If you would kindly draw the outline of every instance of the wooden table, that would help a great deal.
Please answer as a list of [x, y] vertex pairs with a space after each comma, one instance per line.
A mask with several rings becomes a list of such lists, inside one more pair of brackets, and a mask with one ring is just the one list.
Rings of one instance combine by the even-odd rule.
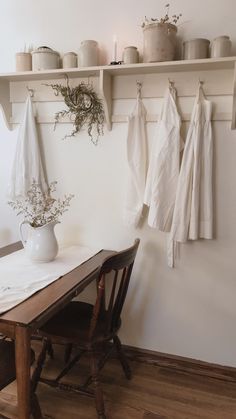
[[[18, 419], [30, 419], [30, 342], [31, 336], [35, 330], [42, 326], [46, 321], [86, 288], [93, 279], [89, 274], [102, 264], [105, 258], [115, 252], [106, 250], [102, 250], [87, 261], [78, 266], [78, 267], [35, 294], [14, 308], [8, 311], [4, 314], [0, 315], [0, 332], [9, 337], [15, 340], [15, 355], [17, 383]], [[22, 248], [21, 242], [19, 242], [0, 249], [0, 258]]]

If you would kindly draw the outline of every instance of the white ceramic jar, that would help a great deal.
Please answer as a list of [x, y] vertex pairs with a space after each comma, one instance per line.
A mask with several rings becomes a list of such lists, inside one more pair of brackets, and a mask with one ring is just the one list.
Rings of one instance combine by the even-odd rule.
[[123, 56], [123, 60], [124, 64], [129, 64], [138, 63], [139, 61], [139, 54], [137, 48], [138, 47], [133, 46], [129, 46], [124, 48]]
[[51, 48], [44, 46], [37, 48], [36, 50], [32, 52], [32, 67], [33, 71], [37, 71], [51, 69], [56, 69], [60, 67], [60, 56], [58, 52], [51, 49]]
[[63, 68], [73, 68], [77, 67], [77, 54], [73, 52], [69, 52], [65, 54], [64, 53], [63, 60]]
[[183, 44], [183, 59], [187, 60], [200, 59], [208, 58], [209, 54], [209, 47], [210, 41], [206, 39], [201, 38], [198, 38], [187, 41], [186, 40]]
[[175, 25], [168, 23], [155, 23], [157, 22], [143, 26], [143, 31], [144, 40], [143, 51], [143, 62], [152, 62], [169, 61], [174, 60], [176, 51], [176, 38], [177, 28]]
[[17, 72], [30, 71], [32, 70], [32, 57], [31, 53], [27, 52], [18, 52], [20, 53], [16, 53], [16, 70]]
[[78, 62], [79, 66], [84, 67], [97, 66], [98, 64], [98, 43], [94, 40], [85, 40], [81, 42], [81, 44], [78, 56]]
[[231, 55], [231, 46], [232, 44], [230, 39], [229, 36], [221, 36], [216, 38], [211, 42], [210, 47], [210, 57], [215, 58], [222, 57], [226, 57]]

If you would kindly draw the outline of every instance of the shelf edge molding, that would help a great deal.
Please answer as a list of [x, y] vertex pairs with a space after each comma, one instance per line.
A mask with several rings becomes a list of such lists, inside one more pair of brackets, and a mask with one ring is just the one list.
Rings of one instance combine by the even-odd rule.
[[82, 67], [67, 69], [55, 69], [51, 70], [19, 72], [5, 73], [0, 73], [0, 80], [11, 81], [50, 80], [58, 78], [64, 78], [66, 73], [69, 77], [97, 77], [101, 71], [108, 72], [113, 76], [120, 75], [128, 75], [160, 73], [167, 73], [172, 72], [208, 70], [223, 69], [233, 69], [236, 61], [236, 57], [232, 56], [233, 57], [214, 58], [172, 61], [148, 63], [142, 63], [111, 66], [111, 65], [88, 67]]

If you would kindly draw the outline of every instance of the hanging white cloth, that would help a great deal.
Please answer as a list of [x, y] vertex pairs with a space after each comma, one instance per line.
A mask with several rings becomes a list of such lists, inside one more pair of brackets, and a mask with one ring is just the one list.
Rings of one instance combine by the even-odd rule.
[[45, 177], [42, 164], [39, 146], [35, 119], [33, 110], [33, 106], [30, 95], [27, 98], [23, 118], [19, 130], [15, 155], [12, 170], [8, 194], [11, 199], [18, 199], [26, 197], [28, 191], [34, 179], [41, 187], [42, 191], [48, 191], [48, 186]]
[[183, 147], [183, 143], [180, 134], [181, 119], [176, 106], [176, 90], [171, 84], [167, 90], [164, 97], [164, 101], [159, 122], [157, 126], [156, 140], [153, 148], [151, 152], [151, 158], [147, 176], [144, 203], [149, 207], [148, 224], [152, 227], [164, 232], [169, 232], [171, 228], [178, 179], [180, 167], [180, 153]]
[[212, 168], [213, 154], [212, 133], [211, 120], [212, 106], [211, 102], [205, 99], [202, 87], [200, 82], [192, 114], [184, 151], [178, 183], [171, 233], [171, 238], [176, 241], [180, 242], [184, 242], [189, 239], [194, 240], [201, 238], [208, 239], [212, 239], [213, 235], [212, 185]]
[[127, 184], [126, 198], [124, 210], [124, 221], [126, 225], [132, 225], [137, 226], [140, 220], [142, 213], [144, 196], [146, 177], [147, 140], [146, 135], [146, 110], [140, 96], [140, 90], [139, 90], [135, 107], [128, 119], [127, 153], [129, 169]]

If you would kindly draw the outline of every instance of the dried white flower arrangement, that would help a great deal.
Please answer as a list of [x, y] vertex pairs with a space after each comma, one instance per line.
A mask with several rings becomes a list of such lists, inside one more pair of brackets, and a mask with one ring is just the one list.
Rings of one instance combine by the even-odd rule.
[[177, 15], [175, 14], [171, 16], [169, 16], [169, 14], [170, 4], [166, 4], [165, 7], [166, 10], [165, 11], [164, 17], [159, 18], [150, 18], [150, 19], [145, 16], [145, 19], [141, 26], [144, 27], [151, 24], [155, 23], [159, 23], [163, 24], [166, 23], [170, 24], [175, 25], [177, 24], [182, 14]]
[[56, 191], [56, 187], [57, 183], [56, 181], [50, 183], [49, 187], [47, 192], [42, 192], [40, 185], [39, 186], [34, 179], [27, 193], [27, 197], [23, 199], [18, 199], [14, 201], [9, 201], [8, 203], [12, 208], [13, 210], [17, 211], [17, 215], [23, 215], [25, 220], [29, 222], [32, 227], [40, 227], [52, 221], [57, 221], [62, 214], [67, 211], [71, 200], [75, 196], [71, 194], [65, 195], [62, 199], [58, 198], [56, 199], [51, 196], [52, 193]]

